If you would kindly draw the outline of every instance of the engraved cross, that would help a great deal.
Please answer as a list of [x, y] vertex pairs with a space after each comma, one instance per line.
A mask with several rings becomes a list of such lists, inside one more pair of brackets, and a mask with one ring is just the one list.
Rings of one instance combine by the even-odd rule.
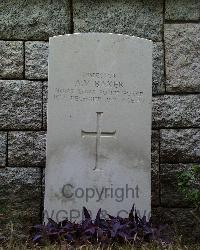
[[93, 170], [96, 170], [98, 167], [98, 160], [99, 156], [100, 146], [101, 137], [107, 138], [114, 137], [116, 133], [116, 130], [112, 132], [102, 132], [101, 129], [101, 118], [103, 114], [103, 112], [96, 112], [97, 114], [97, 120], [96, 131], [94, 132], [87, 132], [83, 130], [81, 130], [81, 135], [84, 139], [84, 137], [89, 136], [96, 137], [96, 153], [95, 166]]

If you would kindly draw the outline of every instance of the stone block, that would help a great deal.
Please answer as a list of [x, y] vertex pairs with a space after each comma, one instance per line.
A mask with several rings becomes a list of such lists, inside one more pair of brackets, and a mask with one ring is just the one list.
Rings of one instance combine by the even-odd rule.
[[1, 101], [0, 112], [1, 117], [0, 122], [0, 128], [7, 129], [37, 129], [42, 127], [42, 84], [41, 82], [21, 80], [0, 80], [0, 97]]
[[166, 163], [182, 163], [199, 162], [200, 160], [200, 129], [162, 129], [161, 132], [161, 146], [160, 150], [161, 162]]
[[172, 127], [174, 128], [191, 127], [195, 127], [200, 126], [200, 95], [198, 94], [194, 94], [189, 95], [167, 95], [155, 96], [153, 99], [152, 117], [153, 127], [156, 128]]
[[165, 54], [166, 76], [166, 90], [169, 92], [200, 92], [199, 76], [200, 68], [199, 60], [200, 42], [200, 24], [190, 23], [183, 23], [181, 24], [166, 24], [164, 32], [165, 42]]
[[160, 203], [160, 194], [159, 173], [159, 142], [160, 136], [159, 131], [154, 130], [152, 131], [151, 156], [151, 163], [152, 169], [151, 173], [152, 185], [152, 206], [158, 206]]
[[[9, 79], [19, 79], [23, 78], [23, 65], [24, 61], [23, 54], [23, 43], [20, 41], [0, 41], [0, 78]], [[1, 26], [0, 24], [0, 28], [1, 30]]]
[[46, 42], [39, 42], [41, 41], [31, 42], [30, 41], [25, 43], [25, 75], [26, 79], [47, 79], [48, 77], [48, 43]]
[[161, 93], [165, 92], [165, 87], [164, 70], [164, 51], [163, 44], [162, 42], [158, 42], [153, 44], [153, 64], [152, 81], [152, 90], [153, 94]]
[[188, 244], [189, 241], [193, 242], [199, 242], [200, 237], [199, 224], [198, 220], [192, 215], [191, 210], [190, 208], [154, 208], [152, 211], [152, 220], [154, 224], [162, 224], [168, 225], [167, 234], [170, 234], [172, 240], [178, 240], [180, 235], [183, 242]]
[[199, 20], [200, 18], [200, 4], [199, 0], [176, 0], [176, 2], [173, 0], [166, 0], [165, 5], [165, 19], [170, 20]]
[[5, 39], [34, 40], [48, 40], [49, 37], [62, 34], [69, 33], [70, 28], [71, 24], [70, 17], [70, 10], [69, 1], [61, 0], [57, 1], [53, 0], [32, 0], [28, 1], [20, 0], [16, 1], [10, 0], [1, 1], [0, 6], [1, 11], [0, 16], [0, 29], [1, 39]]
[[0, 167], [5, 167], [6, 163], [6, 154], [7, 138], [7, 133], [5, 132], [0, 132]]
[[3, 230], [3, 234], [7, 237], [9, 237], [11, 230], [11, 225], [13, 228], [12, 236], [15, 238], [26, 238], [29, 234], [31, 228], [30, 227], [37, 224], [41, 221], [40, 215], [41, 203], [41, 170], [38, 168], [15, 168], [8, 168], [0, 169], [0, 215], [1, 219], [0, 222], [0, 226]]
[[46, 154], [45, 147], [46, 149], [45, 141], [46, 137], [44, 132], [43, 131], [37, 132], [36, 131], [32, 132], [22, 131], [24, 132], [19, 131], [15, 131], [13, 132], [9, 132], [8, 135], [8, 165], [11, 166], [44, 166], [45, 164], [45, 152]]
[[187, 201], [184, 195], [180, 191], [178, 187], [178, 178], [181, 173], [186, 170], [188, 170], [194, 165], [192, 164], [161, 164], [160, 168], [161, 170], [160, 176], [161, 176], [160, 180], [161, 186], [161, 202], [162, 206], [167, 207], [183, 207], [187, 206], [190, 207], [194, 206], [191, 202]]
[[150, 39], [156, 41], [161, 41], [162, 37], [163, 9], [163, 0], [159, 1], [147, 0], [143, 1], [139, 0], [134, 1], [128, 0], [121, 1], [119, 0], [101, 0], [95, 1], [89, 0], [73, 0], [74, 10], [74, 28], [75, 32], [99, 32], [118, 33], [132, 35]]

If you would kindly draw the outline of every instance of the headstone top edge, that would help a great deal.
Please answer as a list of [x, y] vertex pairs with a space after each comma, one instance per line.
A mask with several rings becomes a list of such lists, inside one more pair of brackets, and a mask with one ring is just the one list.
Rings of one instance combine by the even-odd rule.
[[79, 33], [67, 34], [54, 36], [49, 38], [49, 40], [50, 42], [54, 40], [56, 40], [60, 38], [72, 36], [86, 36], [91, 35], [89, 36], [99, 35], [103, 37], [104, 36], [121, 36], [126, 37], [130, 39], [137, 39], [141, 41], [142, 40], [151, 44], [153, 44], [153, 41], [145, 38], [135, 36], [131, 35], [115, 33], [111, 33], [95, 32], [89, 32], [85, 33]]

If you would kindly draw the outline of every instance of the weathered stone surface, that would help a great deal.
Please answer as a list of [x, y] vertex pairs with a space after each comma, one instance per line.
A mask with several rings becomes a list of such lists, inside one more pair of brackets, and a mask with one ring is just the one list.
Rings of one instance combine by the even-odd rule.
[[[70, 221], [81, 220], [82, 207], [88, 205], [94, 219], [100, 203], [104, 210], [104, 214], [109, 213], [116, 215], [127, 216], [121, 209], [130, 211], [130, 200], [134, 200], [135, 205], [141, 214], [148, 214], [151, 209], [151, 128], [152, 66], [152, 42], [145, 39], [115, 34], [91, 34], [87, 33], [56, 37], [50, 41], [49, 82], [48, 119], [47, 173], [45, 181], [46, 189], [44, 207], [55, 221], [63, 220], [63, 216], [70, 216]], [[82, 198], [73, 196], [69, 203], [66, 195], [66, 182], [76, 188], [80, 187], [84, 189], [90, 187], [94, 190], [103, 190], [104, 194], [99, 200], [95, 191], [92, 199], [87, 199], [83, 194]], [[121, 199], [116, 199], [117, 195], [107, 194], [104, 187], [109, 187], [114, 191], [121, 187], [126, 189], [127, 196]], [[76, 218], [70, 214], [75, 208], [77, 212]], [[47, 215], [44, 220], [47, 221]]]
[[161, 132], [161, 153], [160, 151], [161, 157], [161, 162], [172, 163], [177, 163], [196, 162], [200, 161], [200, 129], [162, 129]]
[[182, 171], [190, 169], [193, 165], [191, 164], [161, 164], [160, 168], [161, 174], [160, 172], [161, 180], [160, 178], [161, 188], [161, 202], [162, 206], [169, 207], [179, 207], [192, 206], [192, 204], [186, 200], [184, 196], [178, 189], [178, 177], [179, 175]]
[[17, 78], [18, 79], [23, 77], [23, 43], [19, 41], [0, 41], [0, 78], [4, 78], [9, 79]]
[[70, 28], [70, 14], [69, 1], [61, 0], [57, 1], [53, 0], [32, 0], [28, 1], [20, 0], [16, 1], [10, 0], [1, 1], [0, 6], [1, 11], [0, 16], [0, 29], [1, 39], [10, 39], [41, 40], [48, 39], [48, 37], [61, 34], [68, 33]]
[[152, 185], [152, 206], [158, 206], [160, 202], [159, 194], [160, 190], [159, 185], [159, 140], [160, 134], [159, 136], [159, 131], [152, 130], [152, 139], [151, 146], [152, 144], [151, 153], [151, 163], [152, 169], [151, 173]]
[[153, 102], [152, 117], [153, 127], [157, 128], [162, 127], [182, 127], [199, 126], [200, 124], [200, 97], [199, 93], [194, 95], [169, 95], [157, 96], [153, 98]]
[[106, 32], [119, 33], [138, 36], [158, 41], [161, 41], [162, 37], [163, 1], [157, 1], [149, 0], [142, 1], [138, 0], [134, 1], [130, 0], [121, 1], [117, 0], [98, 1], [84, 0], [75, 0], [73, 6], [74, 4], [74, 26], [75, 32]]
[[152, 77], [153, 83], [152, 90], [153, 94], [159, 93], [163, 93], [165, 91], [165, 87], [164, 70], [164, 50], [162, 41], [157, 43], [154, 43], [153, 48], [153, 72]]
[[42, 171], [42, 198], [44, 201], [45, 191], [45, 168], [43, 168]]
[[0, 109], [0, 128], [7, 129], [30, 129], [41, 128], [42, 124], [42, 82], [37, 82], [21, 80], [0, 80], [0, 98], [1, 102]]
[[6, 164], [6, 151], [7, 137], [7, 133], [5, 132], [0, 132], [0, 167], [4, 167]]
[[48, 76], [48, 43], [46, 42], [41, 42], [38, 41], [34, 42], [26, 42], [25, 45], [25, 77], [28, 79], [46, 79]]
[[43, 129], [47, 129], [47, 106], [48, 90], [48, 82], [44, 82], [43, 87]]
[[45, 164], [45, 133], [41, 131], [39, 132], [28, 132], [24, 131], [22, 132], [9, 132], [8, 135], [8, 165], [11, 166], [44, 166]]
[[8, 168], [0, 169], [0, 215], [1, 219], [0, 222], [0, 226], [5, 234], [6, 237], [10, 235], [10, 225], [12, 222], [14, 228], [13, 235], [15, 237], [24, 237], [29, 235], [30, 227], [40, 222], [41, 190], [41, 170], [38, 168], [17, 168]]
[[199, 20], [200, 18], [200, 4], [199, 0], [176, 0], [176, 2], [173, 0], [166, 0], [165, 5], [165, 19], [170, 20]]
[[199, 242], [200, 238], [199, 223], [196, 219], [191, 213], [191, 209], [187, 208], [154, 208], [152, 211], [152, 218], [154, 223], [157, 223], [166, 224], [170, 226], [169, 234], [170, 233], [172, 237], [172, 240], [175, 235], [177, 241], [177, 235], [183, 235], [182, 239], [183, 241], [188, 243], [188, 240], [196, 241]]
[[200, 24], [165, 24], [165, 52], [166, 74], [166, 87], [167, 91], [172, 92], [191, 92], [200, 91], [199, 77], [200, 67], [199, 61], [200, 41]]

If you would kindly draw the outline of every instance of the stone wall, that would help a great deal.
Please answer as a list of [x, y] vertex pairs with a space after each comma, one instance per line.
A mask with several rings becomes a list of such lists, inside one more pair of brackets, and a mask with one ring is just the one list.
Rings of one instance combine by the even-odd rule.
[[182, 232], [191, 232], [195, 222], [189, 213], [190, 205], [177, 190], [176, 173], [190, 167], [192, 163], [200, 164], [200, 60], [200, 2], [196, 0], [106, 0], [36, 0], [2, 0], [0, 4], [0, 144], [0, 233], [9, 229], [12, 221], [18, 235], [25, 235], [29, 226], [41, 220], [42, 204], [42, 189], [43, 169], [45, 165], [45, 139], [47, 124], [46, 116], [48, 75], [47, 70], [48, 44], [48, 38], [54, 35], [77, 32], [109, 32], [133, 35], [150, 39], [154, 41], [153, 61], [153, 107], [152, 130], [152, 196], [153, 214], [168, 222], [177, 222]]

